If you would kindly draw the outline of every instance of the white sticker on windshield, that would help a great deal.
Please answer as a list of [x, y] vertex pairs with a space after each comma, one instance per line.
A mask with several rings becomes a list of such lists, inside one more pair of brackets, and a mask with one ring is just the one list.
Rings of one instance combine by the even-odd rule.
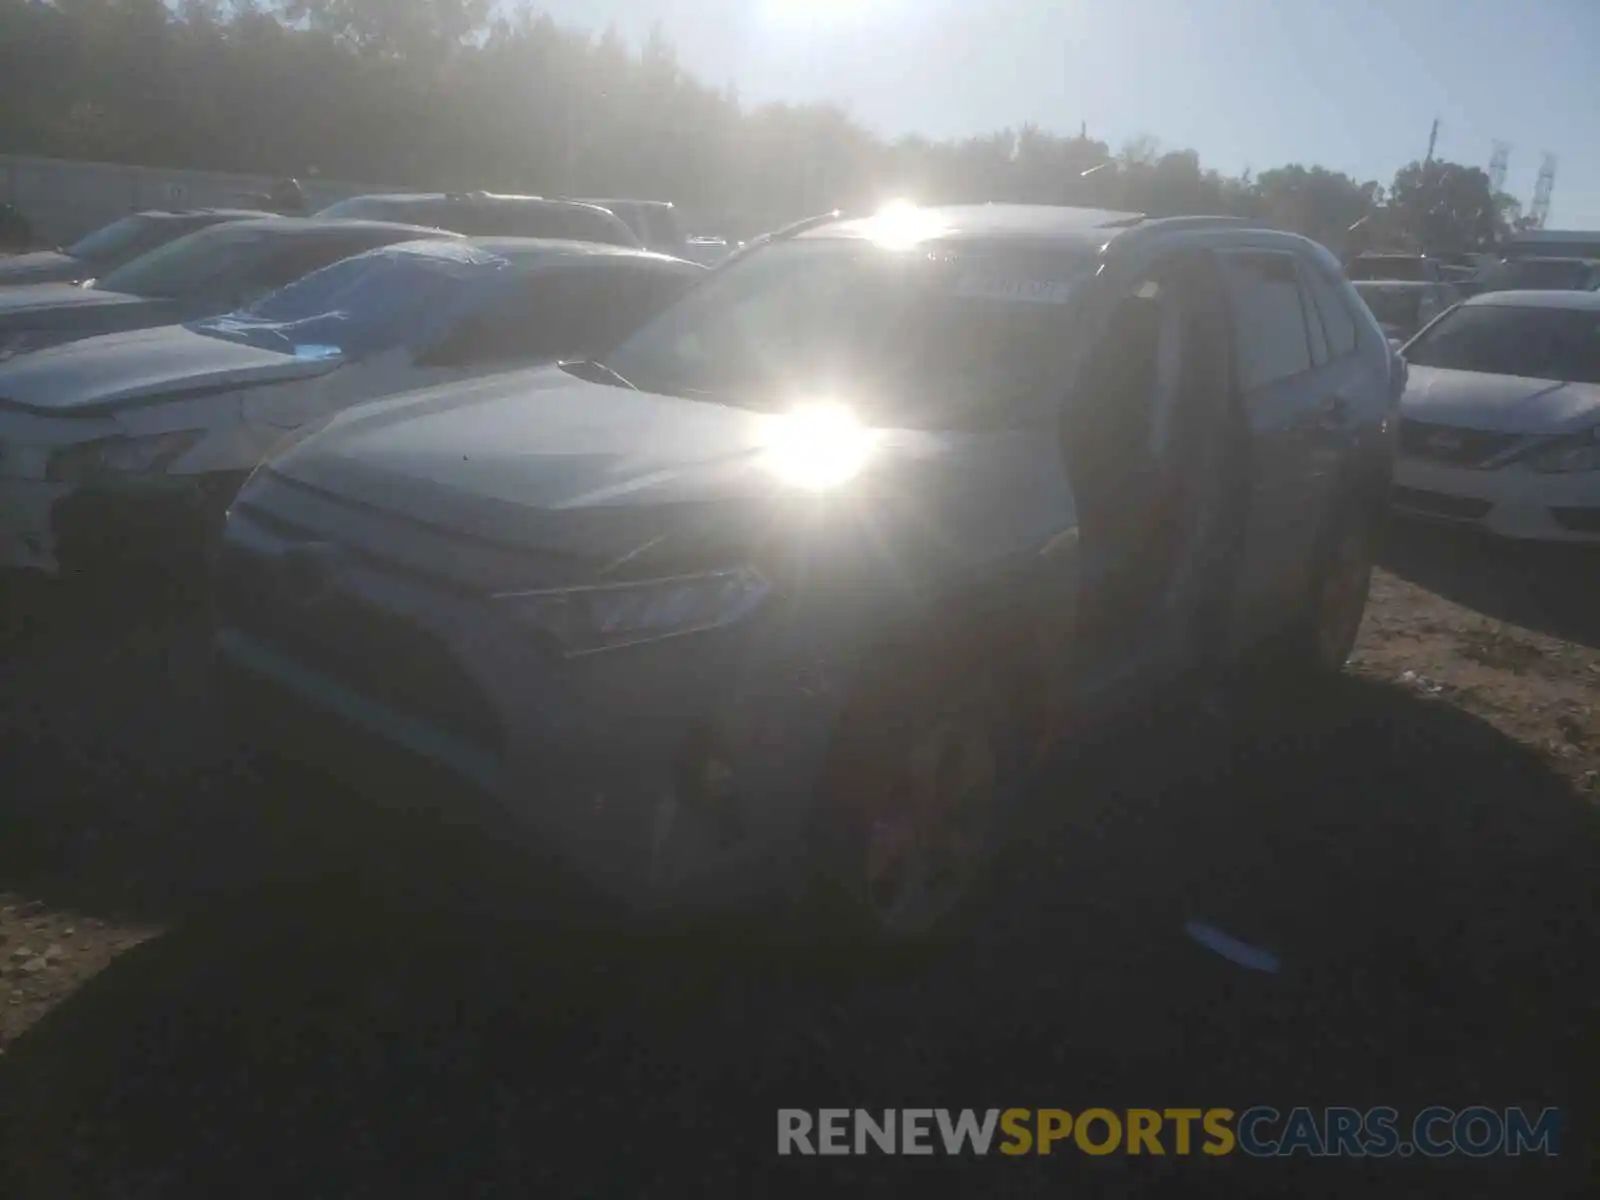
[[1076, 292], [1078, 285], [1065, 281], [1033, 280], [969, 273], [958, 280], [953, 293], [958, 297], [1003, 300], [1033, 303], [1066, 304]]
[[295, 345], [294, 351], [296, 358], [316, 360], [338, 357], [342, 352], [338, 346], [311, 344]]

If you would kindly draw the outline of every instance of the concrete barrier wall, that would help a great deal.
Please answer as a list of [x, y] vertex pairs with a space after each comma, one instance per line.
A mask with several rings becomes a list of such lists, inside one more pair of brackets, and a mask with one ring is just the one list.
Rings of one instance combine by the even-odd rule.
[[[278, 177], [232, 174], [0, 155], [0, 202], [11, 202], [30, 221], [36, 242], [49, 245], [66, 244], [126, 214], [143, 210], [201, 207], [254, 207], [243, 194], [267, 191]], [[310, 178], [299, 180], [313, 211], [350, 196], [373, 192], [403, 192], [417, 189]]]

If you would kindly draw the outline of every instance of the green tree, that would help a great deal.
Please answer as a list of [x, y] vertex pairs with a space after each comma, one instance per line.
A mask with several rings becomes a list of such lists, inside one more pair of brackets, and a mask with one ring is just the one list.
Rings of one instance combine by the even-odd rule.
[[673, 200], [742, 236], [835, 206], [865, 206], [899, 195], [925, 202], [1019, 201], [1079, 204], [1154, 214], [1230, 213], [1262, 219], [1344, 249], [1360, 240], [1346, 232], [1355, 222], [1370, 245], [1478, 249], [1523, 220], [1514, 200], [1489, 195], [1484, 173], [1449, 163], [1411, 164], [1386, 189], [1313, 165], [1294, 164], [1231, 178], [1206, 167], [1196, 153], [1138, 136], [1116, 151], [1084, 135], [1064, 137], [1033, 124], [960, 140], [877, 138], [835, 105], [741, 105], [736, 94], [690, 76], [660, 29], [634, 47], [614, 28], [597, 37], [562, 26], [520, 0], [0, 0], [0, 151], [270, 174], [311, 174], [431, 188], [516, 190], [550, 195], [612, 193]]
[[1262, 172], [1253, 185], [1253, 191], [1258, 203], [1255, 215], [1275, 225], [1300, 232], [1336, 249], [1342, 249], [1351, 226], [1373, 211], [1377, 184], [1361, 185], [1347, 175], [1317, 166], [1308, 167], [1295, 163]]
[[1500, 231], [1502, 209], [1491, 191], [1488, 175], [1483, 170], [1437, 159], [1430, 162], [1413, 162], [1398, 170], [1389, 192], [1389, 207], [1392, 212], [1395, 231], [1416, 249], [1449, 252], [1489, 250], [1494, 244]]
[[369, 53], [402, 57], [431, 57], [483, 30], [490, 16], [491, 0], [282, 0], [281, 11], [291, 22], [303, 22]]

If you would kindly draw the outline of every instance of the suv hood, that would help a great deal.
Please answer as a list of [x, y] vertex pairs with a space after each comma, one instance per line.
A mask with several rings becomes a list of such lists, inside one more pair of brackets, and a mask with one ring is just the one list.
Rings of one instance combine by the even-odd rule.
[[0, 322], [10, 323], [17, 315], [29, 315], [66, 309], [147, 304], [148, 300], [137, 296], [94, 288], [87, 288], [68, 283], [53, 282], [17, 286], [0, 291]]
[[1402, 415], [1409, 419], [1469, 429], [1518, 434], [1552, 434], [1565, 432], [1600, 417], [1600, 385], [1562, 382], [1431, 367], [1410, 364], [1408, 385], [1402, 401]]
[[[558, 368], [543, 368], [420, 392], [347, 410], [268, 462], [270, 474], [452, 534], [582, 557], [628, 558], [629, 564], [717, 557], [717, 546], [767, 533], [788, 514], [813, 514], [830, 501], [872, 513], [877, 532], [887, 537], [895, 514], [905, 516], [950, 551], [992, 555], [1031, 520], [1057, 519], [1070, 508], [1053, 456], [1038, 454], [1032, 433], [959, 434], [882, 429], [869, 432], [872, 446], [856, 476], [827, 493], [806, 492], [775, 466], [773, 449], [789, 426], [785, 417], [719, 404], [640, 392], [577, 380]], [[995, 494], [1008, 497], [1003, 507], [982, 502]]]
[[66, 254], [54, 251], [40, 251], [0, 258], [0, 286], [55, 281], [70, 281], [88, 277], [94, 270], [89, 264]]
[[197, 334], [180, 325], [98, 336], [21, 355], [0, 364], [0, 405], [40, 412], [80, 416], [97, 415], [140, 404], [158, 402], [202, 391], [317, 376], [337, 368], [341, 358], [307, 359]]

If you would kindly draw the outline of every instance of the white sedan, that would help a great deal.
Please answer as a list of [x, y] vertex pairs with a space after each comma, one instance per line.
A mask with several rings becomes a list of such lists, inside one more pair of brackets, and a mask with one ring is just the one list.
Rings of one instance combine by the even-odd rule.
[[1393, 505], [1399, 514], [1472, 525], [1508, 538], [1600, 544], [1600, 293], [1568, 291], [1514, 291], [1485, 294], [1466, 301], [1425, 329], [1401, 351], [1410, 371], [1402, 406]]
[[697, 265], [645, 251], [586, 243], [516, 239], [408, 242], [363, 254], [314, 273], [239, 313], [190, 323], [94, 337], [21, 355], [0, 364], [0, 566], [53, 574], [126, 558], [186, 561], [208, 544], [237, 488], [265, 454], [293, 430], [359, 403], [398, 392], [596, 352], [670, 301], [705, 272]]

